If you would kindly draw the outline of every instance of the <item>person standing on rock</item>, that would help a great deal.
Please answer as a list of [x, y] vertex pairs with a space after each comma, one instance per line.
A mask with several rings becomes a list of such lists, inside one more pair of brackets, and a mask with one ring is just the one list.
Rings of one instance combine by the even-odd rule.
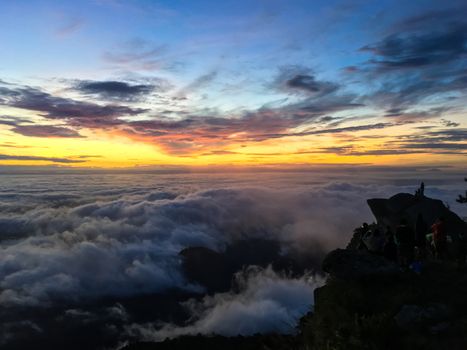
[[428, 232], [428, 226], [424, 220], [423, 216], [420, 212], [417, 217], [415, 228], [415, 245], [418, 249], [418, 252], [421, 260], [424, 260], [426, 256], [426, 236]]
[[410, 264], [411, 264], [413, 260], [414, 248], [414, 234], [413, 229], [408, 226], [406, 219], [402, 219], [399, 226], [397, 227], [395, 236], [397, 241], [398, 247], [399, 264], [404, 268], [408, 268]]
[[440, 217], [431, 227], [433, 235], [433, 242], [435, 253], [435, 259], [443, 259], [446, 257], [447, 243], [447, 237], [445, 225], [445, 221], [443, 217]]
[[421, 182], [421, 184], [419, 188], [415, 191], [415, 197], [419, 198], [424, 197], [424, 193], [425, 187], [424, 182]]

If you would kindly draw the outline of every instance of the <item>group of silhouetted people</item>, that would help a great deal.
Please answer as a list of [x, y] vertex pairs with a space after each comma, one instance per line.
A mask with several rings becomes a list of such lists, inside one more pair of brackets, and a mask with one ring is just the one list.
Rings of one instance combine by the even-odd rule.
[[[383, 235], [379, 227], [371, 227], [365, 223], [361, 227], [359, 248], [367, 250], [372, 253], [384, 256], [388, 260], [398, 263], [402, 269], [406, 269], [410, 268], [416, 272], [420, 272], [422, 268], [422, 263], [429, 252], [435, 259], [442, 260], [447, 258], [448, 235], [447, 235], [445, 219], [442, 217], [438, 218], [433, 225], [429, 228], [421, 213], [418, 215], [414, 227], [410, 226], [406, 219], [402, 219], [394, 232], [388, 225]], [[459, 266], [464, 266], [467, 253], [467, 244], [465, 234], [459, 234], [457, 259]]]

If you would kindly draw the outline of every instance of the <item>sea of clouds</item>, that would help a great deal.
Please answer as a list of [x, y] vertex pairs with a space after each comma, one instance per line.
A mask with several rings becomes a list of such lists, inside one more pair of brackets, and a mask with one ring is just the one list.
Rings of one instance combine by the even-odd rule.
[[[415, 182], [397, 179], [383, 182], [356, 173], [350, 177], [321, 174], [300, 173], [296, 174], [258, 174], [217, 175], [197, 174], [161, 175], [0, 175], [0, 308], [49, 307], [64, 301], [78, 302], [108, 296], [123, 297], [152, 293], [164, 293], [174, 289], [203, 294], [203, 286], [188, 282], [183, 273], [180, 251], [188, 247], [205, 247], [221, 252], [229, 243], [254, 237], [279, 241], [283, 251], [306, 255], [345, 246], [355, 228], [365, 221], [372, 221], [372, 215], [366, 205], [366, 199], [373, 197], [387, 197], [399, 192], [415, 192]], [[291, 332], [297, 321], [312, 307], [312, 290], [323, 282], [319, 277], [308, 273], [301, 277], [278, 274], [271, 269], [250, 268], [237, 274], [235, 291], [217, 294], [186, 302], [185, 306], [192, 315], [189, 323], [181, 327], [166, 323], [128, 324], [126, 331], [129, 336], [144, 339], [161, 339], [182, 334], [213, 333], [229, 335], [276, 331]], [[461, 184], [434, 180], [427, 183], [427, 194], [450, 203], [464, 217], [464, 207], [453, 205]]]

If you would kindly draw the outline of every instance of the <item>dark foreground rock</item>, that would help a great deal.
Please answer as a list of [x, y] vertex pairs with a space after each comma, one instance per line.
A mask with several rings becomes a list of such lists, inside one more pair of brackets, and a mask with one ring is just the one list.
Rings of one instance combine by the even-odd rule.
[[429, 327], [433, 331], [436, 333], [445, 330], [449, 327], [449, 322], [452, 313], [445, 304], [434, 304], [430, 305], [403, 305], [398, 313], [394, 317], [396, 323], [400, 328], [408, 330], [415, 330]]
[[236, 350], [240, 349], [245, 350], [289, 350], [300, 349], [296, 337], [292, 336], [272, 334], [273, 335], [257, 335], [246, 337], [239, 336], [235, 337], [211, 336], [183, 336], [178, 338], [157, 343], [143, 342], [127, 346], [122, 350], [211, 350]]
[[400, 273], [398, 266], [381, 256], [375, 255], [362, 250], [356, 250], [338, 249], [329, 253], [325, 258], [322, 265], [322, 269], [333, 277], [343, 279], [358, 280], [370, 278], [385, 278], [399, 275]]
[[307, 325], [302, 331], [302, 341], [313, 349], [379, 349], [407, 349], [428, 350], [443, 349], [458, 350], [467, 348], [467, 275], [465, 271], [459, 271], [455, 263], [445, 262], [427, 262], [420, 276], [411, 272], [403, 272], [384, 279], [379, 278], [361, 279], [334, 276], [327, 281], [326, 285], [315, 290], [315, 310]]

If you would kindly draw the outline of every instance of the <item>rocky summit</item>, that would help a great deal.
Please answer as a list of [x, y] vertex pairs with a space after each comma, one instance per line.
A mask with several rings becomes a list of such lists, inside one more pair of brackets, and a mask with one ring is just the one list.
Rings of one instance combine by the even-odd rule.
[[369, 199], [367, 202], [379, 226], [384, 227], [388, 226], [393, 229], [397, 226], [402, 219], [406, 219], [410, 226], [414, 227], [418, 214], [421, 214], [428, 225], [432, 225], [438, 218], [443, 217], [446, 221], [446, 229], [455, 240], [460, 232], [466, 232], [467, 224], [458, 215], [453, 212], [440, 200], [431, 198], [421, 195], [414, 195], [407, 193], [399, 193], [388, 199], [379, 199], [381, 198]]

